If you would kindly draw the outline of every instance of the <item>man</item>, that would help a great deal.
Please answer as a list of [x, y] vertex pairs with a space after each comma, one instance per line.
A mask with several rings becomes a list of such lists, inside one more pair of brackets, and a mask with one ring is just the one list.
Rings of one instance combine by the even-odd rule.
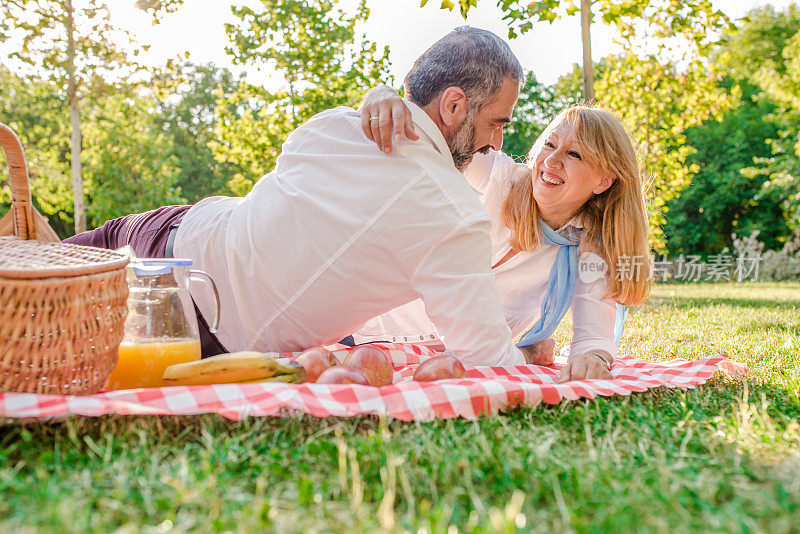
[[[448, 350], [467, 364], [510, 365], [525, 363], [521, 352], [515, 347], [503, 316], [490, 266], [489, 216], [461, 173], [475, 152], [501, 148], [503, 126], [509, 121], [523, 78], [522, 69], [507, 44], [490, 32], [467, 27], [455, 30], [436, 43], [418, 59], [405, 81], [419, 140], [405, 143], [386, 158], [362, 132], [360, 115], [353, 109], [340, 107], [318, 114], [291, 134], [284, 145], [274, 171], [262, 178], [244, 198], [211, 197], [178, 214], [150, 212], [163, 219], [152, 225], [153, 215], [143, 214], [132, 222], [120, 222], [115, 232], [135, 239], [138, 233], [160, 240], [172, 237], [174, 257], [187, 257], [215, 279], [221, 295], [220, 350], [296, 351], [340, 340], [372, 317], [420, 297]], [[193, 295], [202, 317], [213, 311], [213, 303], [203, 291]], [[75, 237], [73, 243], [119, 245], [121, 240]], [[145, 255], [159, 254], [150, 247]]]

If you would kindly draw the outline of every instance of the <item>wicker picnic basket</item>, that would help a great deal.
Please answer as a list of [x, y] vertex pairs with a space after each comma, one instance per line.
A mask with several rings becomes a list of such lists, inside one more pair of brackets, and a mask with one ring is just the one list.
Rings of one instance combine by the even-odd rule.
[[0, 221], [0, 391], [63, 394], [90, 394], [99, 390], [116, 364], [118, 346], [122, 338], [128, 292], [125, 269], [128, 259], [124, 255], [111, 251], [62, 243], [43, 217], [32, 206], [26, 166], [21, 144], [10, 128], [0, 123], [0, 144], [7, 159], [13, 207]]

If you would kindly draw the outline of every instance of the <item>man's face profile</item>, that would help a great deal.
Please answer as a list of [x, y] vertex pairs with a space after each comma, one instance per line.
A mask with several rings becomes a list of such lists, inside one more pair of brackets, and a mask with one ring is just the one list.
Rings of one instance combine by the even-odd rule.
[[471, 161], [475, 152], [487, 153], [489, 149], [500, 150], [503, 140], [503, 128], [509, 121], [519, 94], [519, 85], [507, 77], [492, 100], [476, 112], [470, 111], [460, 128], [456, 132], [448, 144], [456, 167], [459, 171], [463, 171]]

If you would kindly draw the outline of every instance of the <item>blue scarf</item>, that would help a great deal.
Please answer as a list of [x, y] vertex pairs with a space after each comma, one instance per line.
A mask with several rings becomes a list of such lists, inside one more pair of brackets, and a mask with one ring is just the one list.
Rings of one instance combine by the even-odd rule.
[[[516, 346], [521, 347], [532, 345], [551, 336], [567, 312], [573, 299], [578, 268], [578, 248], [581, 229], [572, 228], [576, 240], [571, 240], [552, 229], [542, 220], [540, 220], [540, 239], [543, 244], [559, 246], [559, 250], [550, 272], [546, 294], [541, 306], [540, 318], [523, 333]], [[625, 317], [625, 306], [617, 304], [617, 309], [615, 329], [615, 345], [619, 344], [623, 333]]]
[[519, 347], [532, 345], [551, 336], [569, 308], [574, 294], [578, 267], [578, 251], [579, 239], [571, 240], [556, 232], [540, 219], [540, 239], [542, 244], [559, 246], [556, 258], [550, 270], [546, 294], [542, 302], [539, 320], [530, 327], [515, 345]]

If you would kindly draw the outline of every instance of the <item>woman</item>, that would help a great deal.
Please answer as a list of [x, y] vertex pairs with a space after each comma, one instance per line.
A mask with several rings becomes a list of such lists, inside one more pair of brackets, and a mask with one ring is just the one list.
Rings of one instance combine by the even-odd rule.
[[[573, 315], [573, 332], [569, 361], [559, 380], [611, 378], [610, 368], [617, 351], [614, 339], [616, 304], [639, 305], [647, 298], [650, 287], [647, 220], [637, 159], [629, 134], [612, 112], [593, 106], [575, 106], [562, 111], [536, 140], [529, 154], [527, 165], [517, 164], [502, 152], [477, 153], [463, 175], [478, 193], [492, 219], [492, 265], [507, 321], [520, 346], [528, 345], [529, 362], [538, 356], [540, 364], [552, 364], [552, 332], [570, 307]], [[388, 88], [377, 88], [369, 92], [361, 109], [363, 130], [387, 153], [391, 151], [390, 134], [398, 141], [404, 132], [409, 139], [416, 139], [409, 113], [396, 93]], [[436, 335], [419, 301], [393, 310], [369, 323], [355, 335], [357, 342], [390, 337], [417, 341], [435, 339]]]

